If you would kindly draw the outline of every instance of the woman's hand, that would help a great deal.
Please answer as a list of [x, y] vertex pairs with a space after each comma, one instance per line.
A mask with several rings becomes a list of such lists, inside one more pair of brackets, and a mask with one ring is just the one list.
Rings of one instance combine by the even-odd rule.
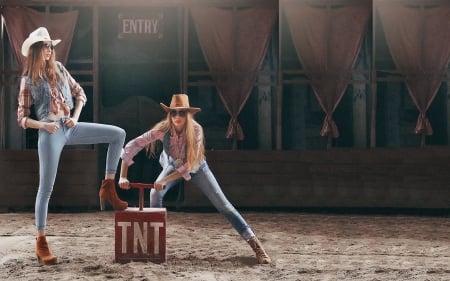
[[155, 182], [154, 185], [155, 190], [160, 191], [164, 189], [166, 183], [162, 181], [157, 181], [159, 182]]
[[74, 118], [70, 118], [68, 119], [64, 122], [64, 125], [69, 128], [71, 128], [75, 126], [76, 126], [77, 122], [78, 121]]
[[43, 129], [47, 131], [48, 133], [52, 134], [56, 132], [59, 128], [60, 127], [58, 123], [57, 122], [53, 122], [49, 123], [47, 122], [43, 122], [45, 123], [43, 127]]
[[118, 183], [120, 187], [120, 188], [125, 189], [130, 189], [130, 185], [129, 180], [125, 177], [120, 177], [119, 179], [119, 183]]

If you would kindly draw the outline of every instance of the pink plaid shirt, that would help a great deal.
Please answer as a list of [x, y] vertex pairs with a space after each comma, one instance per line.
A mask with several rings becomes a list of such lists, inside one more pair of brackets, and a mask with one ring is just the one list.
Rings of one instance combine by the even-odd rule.
[[[130, 166], [134, 163], [133, 159], [136, 154], [147, 146], [148, 144], [157, 140], [163, 141], [165, 133], [154, 129], [151, 129], [143, 134], [128, 142], [125, 146], [122, 151], [121, 157], [123, 162]], [[180, 137], [173, 133], [170, 136], [170, 140], [169, 155], [174, 159], [180, 157], [180, 152], [185, 153], [184, 148], [183, 150], [179, 149], [178, 145], [173, 145], [178, 142], [182, 142], [185, 147], [186, 137], [184, 133]], [[190, 175], [189, 173], [197, 171], [199, 166], [195, 167], [188, 171], [188, 166], [186, 162], [183, 165], [176, 169], [183, 177], [186, 180], [190, 180]], [[201, 142], [203, 142], [203, 136], [200, 130], [195, 130], [196, 136], [197, 147], [200, 147]], [[161, 165], [165, 165], [161, 162], [160, 160]]]

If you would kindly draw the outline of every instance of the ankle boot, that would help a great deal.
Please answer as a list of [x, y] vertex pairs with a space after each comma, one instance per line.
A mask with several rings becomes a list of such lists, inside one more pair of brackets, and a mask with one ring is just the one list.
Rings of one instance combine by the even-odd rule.
[[257, 262], [260, 264], [266, 264], [271, 263], [271, 259], [267, 254], [264, 249], [261, 243], [255, 235], [254, 237], [247, 241], [248, 243], [254, 251], [256, 255]]
[[101, 210], [103, 211], [105, 207], [105, 199], [110, 204], [113, 206], [114, 210], [123, 210], [127, 208], [128, 207], [128, 203], [124, 201], [120, 200], [116, 192], [115, 182], [112, 178], [107, 180], [102, 180], [102, 182], [101, 187], [99, 191], [100, 205]]
[[57, 263], [57, 257], [52, 255], [48, 247], [47, 241], [45, 236], [38, 236], [36, 239], [36, 254], [38, 261], [40, 264], [49, 265], [53, 265]]

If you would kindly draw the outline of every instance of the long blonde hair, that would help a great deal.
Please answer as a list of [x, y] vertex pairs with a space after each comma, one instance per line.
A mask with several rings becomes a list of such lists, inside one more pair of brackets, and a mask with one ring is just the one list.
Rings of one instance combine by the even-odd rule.
[[[188, 111], [185, 127], [186, 137], [186, 163], [188, 163], [188, 168], [189, 170], [199, 164], [203, 160], [205, 151], [204, 144], [204, 138], [203, 129], [201, 125], [195, 120], [192, 114]], [[162, 132], [167, 133], [173, 128], [173, 125], [170, 113], [168, 113], [166, 118], [155, 125], [151, 130], [157, 130]], [[155, 156], [156, 146], [156, 142], [151, 142], [147, 148], [147, 150], [151, 155]], [[196, 138], [197, 136], [201, 138], [200, 142], [198, 142]], [[200, 145], [197, 148], [197, 142]]]
[[22, 73], [23, 76], [28, 76], [31, 81], [33, 85], [37, 85], [41, 80], [46, 78], [50, 84], [51, 87], [56, 87], [58, 81], [63, 80], [63, 76], [56, 65], [55, 57], [55, 53], [53, 50], [50, 57], [48, 61], [44, 59], [43, 52], [43, 41], [34, 44], [30, 46], [28, 53], [27, 59]]

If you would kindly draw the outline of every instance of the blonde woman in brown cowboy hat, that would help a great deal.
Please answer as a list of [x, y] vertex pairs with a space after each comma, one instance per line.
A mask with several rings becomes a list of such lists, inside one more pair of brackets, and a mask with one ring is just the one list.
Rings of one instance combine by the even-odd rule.
[[[24, 129], [38, 129], [39, 181], [39, 185], [35, 205], [35, 220], [37, 232], [36, 243], [36, 254], [39, 262], [47, 265], [57, 263], [57, 257], [50, 252], [45, 234], [49, 201], [52, 193], [57, 172], [60, 155], [65, 145], [108, 143], [108, 150], [106, 160], [105, 178], [102, 183], [99, 193], [102, 210], [105, 199], [116, 209], [123, 210], [128, 206], [127, 202], [120, 200], [116, 192], [115, 175], [125, 139], [125, 131], [119, 127], [94, 123], [78, 122], [80, 114], [87, 100], [84, 91], [61, 63], [55, 60], [55, 47], [61, 40], [52, 40], [46, 28], [42, 26], [29, 34], [22, 46], [22, 54], [27, 58], [20, 84], [17, 118], [19, 125]], [[32, 118], [30, 113], [33, 104], [36, 118]]]
[[248, 224], [228, 200], [222, 191], [215, 177], [209, 168], [204, 155], [204, 136], [202, 126], [194, 120], [194, 116], [201, 108], [190, 107], [187, 94], [174, 94], [169, 106], [160, 104], [167, 113], [167, 117], [158, 123], [150, 130], [128, 142], [122, 152], [122, 162], [119, 186], [125, 189], [129, 189], [129, 182], [127, 178], [128, 167], [133, 164], [133, 158], [141, 150], [158, 141], [163, 142], [163, 150], [160, 157], [160, 163], [163, 169], [154, 184], [155, 188], [150, 191], [150, 207], [162, 207], [163, 196], [180, 180], [192, 181], [208, 198], [217, 209], [231, 224], [244, 240], [248, 242], [256, 254], [257, 262], [263, 264], [272, 262], [270, 258]]

